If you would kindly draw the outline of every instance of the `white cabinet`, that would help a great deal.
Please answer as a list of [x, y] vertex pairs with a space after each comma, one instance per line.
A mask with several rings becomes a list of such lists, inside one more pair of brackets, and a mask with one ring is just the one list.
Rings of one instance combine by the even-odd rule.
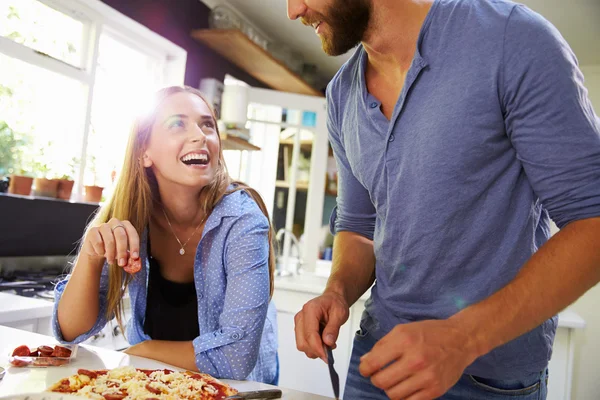
[[[296, 348], [294, 329], [294, 317], [304, 304], [321, 293], [326, 279], [307, 275], [276, 281], [276, 289], [273, 298], [278, 311], [280, 374], [280, 386], [330, 397], [333, 396], [327, 365], [320, 360], [310, 360]], [[585, 327], [585, 322], [573, 312], [567, 310], [559, 314], [559, 326], [555, 339], [552, 359], [549, 366], [550, 376], [547, 400], [570, 400], [571, 386], [574, 361], [574, 330]], [[359, 301], [351, 308], [349, 320], [341, 329], [334, 354], [336, 370], [340, 377], [340, 387], [343, 394], [355, 331], [359, 329], [360, 322], [365, 303], [364, 299]], [[297, 280], [295, 289], [293, 283], [293, 279]]]
[[52, 336], [51, 318], [48, 317], [41, 318], [27, 319], [10, 322], [2, 323], [3, 326], [6, 326], [31, 332], [43, 334]]

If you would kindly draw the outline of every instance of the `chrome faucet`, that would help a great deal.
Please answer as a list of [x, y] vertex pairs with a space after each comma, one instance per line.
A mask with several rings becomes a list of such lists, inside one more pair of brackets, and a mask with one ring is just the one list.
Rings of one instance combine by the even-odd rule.
[[[281, 276], [296, 275], [302, 272], [302, 268], [303, 262], [301, 255], [301, 247], [298, 239], [293, 232], [285, 228], [281, 228], [276, 234], [275, 238], [278, 243], [285, 234], [289, 235], [293, 243], [297, 250], [297, 259], [295, 268], [291, 272], [287, 267], [289, 260], [289, 253], [286, 258], [283, 253], [284, 249], [282, 248], [280, 253], [276, 257], [276, 275]], [[286, 269], [287, 270], [283, 270], [282, 267]]]

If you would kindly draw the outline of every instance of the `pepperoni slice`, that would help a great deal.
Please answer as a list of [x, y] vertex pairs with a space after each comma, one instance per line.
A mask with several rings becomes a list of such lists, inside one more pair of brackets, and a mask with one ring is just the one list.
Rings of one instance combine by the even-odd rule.
[[39, 346], [38, 349], [40, 356], [45, 357], [50, 357], [52, 354], [54, 350], [54, 348], [49, 346]]
[[31, 362], [17, 359], [12, 359], [11, 361], [10, 359], [10, 364], [16, 367], [24, 367], [30, 365]]
[[127, 396], [128, 395], [120, 394], [105, 394], [101, 395], [103, 396], [105, 400], [122, 400], [126, 398]]
[[134, 274], [140, 271], [141, 269], [141, 260], [140, 258], [133, 260], [130, 256], [128, 264], [123, 268], [125, 272], [132, 274]]
[[92, 379], [96, 379], [98, 375], [96, 372], [84, 369], [79, 369], [78, 372], [79, 375], [85, 375]]
[[40, 355], [40, 354], [37, 348], [33, 348], [35, 349], [31, 349], [31, 351], [29, 355], [31, 357], [39, 357]]
[[16, 348], [15, 348], [12, 354], [12, 356], [29, 356], [31, 353], [31, 351], [27, 346], [23, 345], [22, 345]]
[[57, 388], [52, 389], [53, 392], [68, 393], [73, 393], [74, 391], [75, 390], [71, 389], [69, 379], [65, 378], [66, 379], [61, 380]]
[[148, 391], [154, 394], [161, 394], [161, 392], [160, 390], [153, 387], [148, 383], [145, 387]]
[[56, 357], [67, 358], [71, 356], [71, 350], [65, 347], [59, 346], [55, 346], [53, 353], [52, 352], [51, 357]]

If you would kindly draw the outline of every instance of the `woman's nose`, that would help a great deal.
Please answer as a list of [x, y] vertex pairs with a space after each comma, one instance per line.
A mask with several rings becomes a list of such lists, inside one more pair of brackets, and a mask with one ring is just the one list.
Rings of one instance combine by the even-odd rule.
[[206, 141], [207, 136], [206, 135], [198, 125], [195, 125], [192, 135], [192, 142], [196, 142], [205, 143]]

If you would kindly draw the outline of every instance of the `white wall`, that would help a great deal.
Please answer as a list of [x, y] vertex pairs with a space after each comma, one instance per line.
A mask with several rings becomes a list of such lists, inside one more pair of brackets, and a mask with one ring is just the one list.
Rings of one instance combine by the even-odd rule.
[[[577, 313], [585, 320], [587, 325], [585, 329], [576, 332], [576, 344], [572, 400], [595, 400], [600, 399], [600, 284], [593, 288], [572, 305], [571, 309]], [[581, 68], [585, 77], [585, 85], [589, 91], [589, 96], [595, 109], [596, 115], [600, 115], [600, 65]]]

